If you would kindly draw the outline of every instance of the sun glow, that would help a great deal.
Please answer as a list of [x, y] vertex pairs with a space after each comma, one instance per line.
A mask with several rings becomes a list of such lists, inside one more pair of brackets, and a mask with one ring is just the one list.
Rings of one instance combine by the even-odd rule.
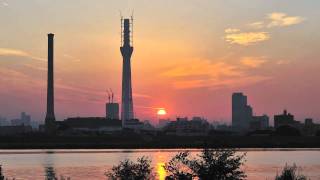
[[163, 109], [159, 109], [157, 112], [157, 115], [166, 115], [167, 114], [166, 110], [162, 108]]

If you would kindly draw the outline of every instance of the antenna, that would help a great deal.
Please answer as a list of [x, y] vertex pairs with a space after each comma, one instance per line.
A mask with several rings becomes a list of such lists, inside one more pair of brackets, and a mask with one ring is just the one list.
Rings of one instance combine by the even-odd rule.
[[110, 103], [110, 94], [108, 90], [108, 88], [106, 91], [108, 95], [108, 103]]
[[133, 46], [133, 29], [134, 31], [133, 27], [133, 23], [134, 17], [133, 19], [134, 10], [132, 10], [131, 19], [131, 39], [130, 37], [131, 41], [131, 45]]
[[111, 97], [111, 101], [113, 104], [114, 100], [114, 94], [111, 88], [110, 87]]
[[121, 43], [120, 43], [122, 47], [123, 43], [123, 19], [122, 12], [119, 10], [121, 22]]

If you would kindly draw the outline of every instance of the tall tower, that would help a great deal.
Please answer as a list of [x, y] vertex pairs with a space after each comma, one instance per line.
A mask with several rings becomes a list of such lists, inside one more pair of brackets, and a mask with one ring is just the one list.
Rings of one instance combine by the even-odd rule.
[[131, 56], [133, 52], [132, 41], [129, 39], [131, 39], [132, 31], [132, 22], [133, 22], [132, 18], [130, 19], [121, 19], [121, 45], [120, 49], [123, 59], [123, 64], [122, 85], [122, 97], [121, 114], [122, 126], [125, 127], [126, 125], [126, 121], [134, 118], [133, 107], [132, 91], [131, 72]]
[[48, 71], [47, 90], [47, 109], [45, 123], [45, 128], [47, 132], [51, 132], [54, 130], [55, 126], [54, 104], [54, 65], [53, 61], [54, 57], [54, 34], [50, 33], [49, 35], [48, 33]]

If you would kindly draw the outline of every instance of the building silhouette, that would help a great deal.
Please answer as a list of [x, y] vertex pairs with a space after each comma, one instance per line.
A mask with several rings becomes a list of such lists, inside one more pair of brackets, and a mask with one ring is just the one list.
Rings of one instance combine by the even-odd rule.
[[244, 130], [248, 129], [253, 116], [252, 113], [252, 108], [247, 103], [247, 96], [246, 96], [242, 93], [233, 93], [232, 96], [232, 127], [236, 130]]
[[263, 115], [261, 116], [253, 116], [251, 121], [250, 124], [250, 130], [264, 130], [269, 128], [269, 117], [267, 115]]
[[123, 64], [122, 85], [122, 95], [121, 114], [122, 126], [126, 128], [126, 122], [130, 120], [134, 119], [133, 103], [132, 92], [131, 71], [131, 56], [133, 52], [132, 41], [131, 42], [132, 32], [132, 19], [121, 19], [121, 37], [122, 43], [120, 49], [123, 59]]
[[47, 108], [45, 122], [45, 128], [46, 132], [53, 132], [55, 128], [55, 123], [54, 104], [54, 34], [50, 33], [49, 35], [48, 33], [48, 67], [47, 94]]
[[20, 118], [21, 119], [12, 119], [11, 121], [11, 125], [14, 126], [30, 126], [31, 124], [31, 116], [27, 114], [24, 112], [22, 112]]
[[106, 104], [106, 117], [107, 119], [111, 119], [115, 120], [114, 119], [118, 120], [120, 119], [119, 116], [119, 103], [114, 102], [114, 94], [111, 89], [111, 95], [108, 90], [107, 93], [108, 91], [108, 102]]
[[286, 111], [288, 110], [284, 110], [283, 113], [284, 114], [275, 115], [274, 118], [274, 127], [277, 128], [281, 126], [294, 126], [300, 122], [294, 120], [294, 116], [291, 114]]

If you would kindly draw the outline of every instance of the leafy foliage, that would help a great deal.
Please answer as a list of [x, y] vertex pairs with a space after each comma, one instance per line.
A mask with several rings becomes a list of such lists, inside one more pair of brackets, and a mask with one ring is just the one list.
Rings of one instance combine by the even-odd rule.
[[303, 175], [301, 175], [296, 171], [298, 171], [298, 167], [294, 164], [293, 166], [288, 166], [286, 165], [282, 171], [281, 175], [277, 175], [275, 179], [276, 180], [307, 180], [307, 177]]
[[4, 180], [4, 176], [2, 170], [2, 165], [0, 165], [0, 180]]
[[169, 175], [167, 178], [168, 180], [175, 179], [191, 179], [195, 177], [204, 180], [210, 180], [214, 179], [225, 180], [241, 180], [246, 178], [245, 173], [240, 168], [243, 164], [245, 160], [245, 154], [240, 155], [236, 155], [236, 151], [229, 149], [204, 149], [201, 154], [197, 154], [197, 158], [190, 157], [190, 153], [188, 151], [179, 153], [168, 162], [164, 167]]
[[152, 178], [152, 174], [151, 161], [149, 158], [143, 157], [142, 158], [138, 158], [136, 163], [131, 161], [127, 159], [123, 161], [121, 161], [119, 165], [115, 166], [113, 166], [112, 170], [107, 172], [105, 175], [106, 175], [108, 179], [119, 180], [141, 180], [150, 179]]

